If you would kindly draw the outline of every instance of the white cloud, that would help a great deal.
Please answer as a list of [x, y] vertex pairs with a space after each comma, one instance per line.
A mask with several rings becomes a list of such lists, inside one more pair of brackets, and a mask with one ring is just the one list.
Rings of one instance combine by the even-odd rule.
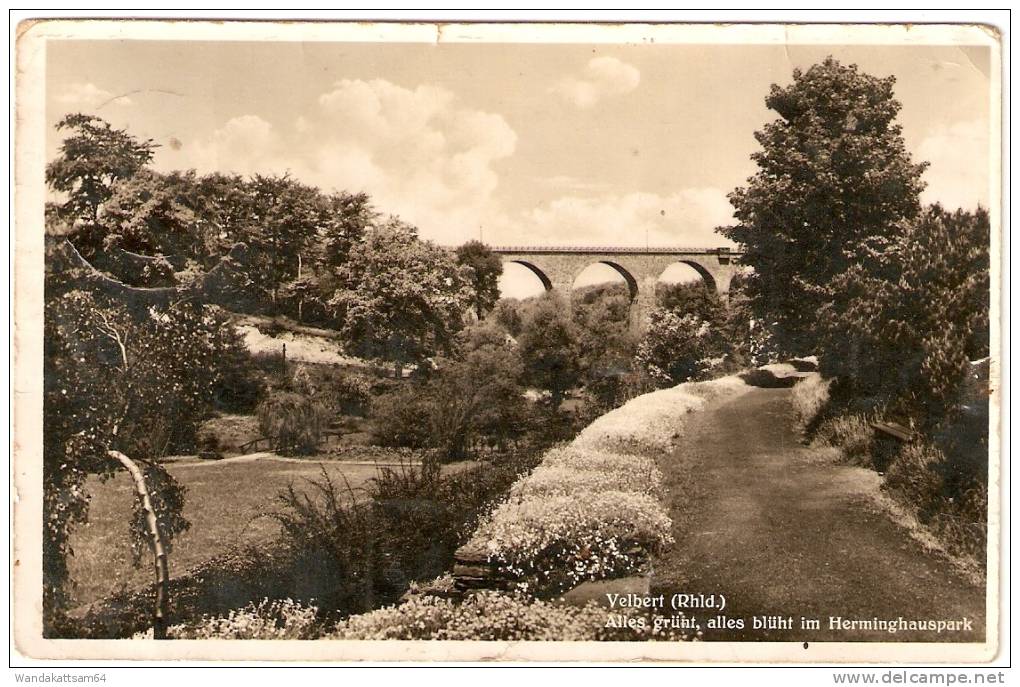
[[949, 209], [974, 209], [978, 204], [989, 207], [989, 126], [979, 121], [956, 122], [950, 126], [941, 125], [933, 129], [918, 147], [916, 158], [932, 163], [923, 178], [929, 184], [921, 196], [924, 203], [940, 202]]
[[624, 246], [631, 245], [674, 246], [709, 247], [732, 245], [729, 241], [714, 231], [715, 227], [732, 223], [732, 209], [722, 190], [714, 188], [689, 188], [664, 196], [642, 192], [592, 197], [563, 196], [522, 216], [517, 228], [520, 242], [538, 242], [551, 245], [596, 244]]
[[443, 242], [459, 242], [478, 233], [478, 226], [489, 223], [499, 178], [495, 163], [513, 154], [518, 137], [502, 116], [463, 106], [447, 89], [426, 85], [411, 89], [378, 79], [340, 81], [318, 98], [318, 109], [304, 114], [284, 133], [254, 114], [235, 118], [196, 145], [191, 154], [202, 171], [221, 170], [247, 174], [289, 171], [302, 181], [324, 188], [368, 192], [381, 212], [396, 214], [421, 228], [425, 236]]
[[201, 172], [288, 173], [319, 188], [369, 192], [380, 212], [396, 214], [419, 227], [424, 237], [448, 244], [458, 244], [484, 230], [484, 239], [491, 243], [591, 244], [643, 245], [646, 239], [652, 245], [720, 246], [728, 244], [713, 228], [732, 222], [731, 209], [723, 191], [713, 188], [687, 188], [665, 196], [648, 193], [609, 194], [601, 184], [565, 177], [550, 177], [550, 184], [563, 190], [563, 196], [523, 212], [508, 213], [498, 200], [499, 162], [514, 154], [518, 137], [502, 116], [465, 106], [448, 90], [433, 86], [407, 88], [382, 80], [343, 80], [319, 97], [317, 106], [297, 120], [275, 125], [253, 114], [232, 118], [216, 131], [180, 151], [161, 150], [164, 165], [197, 167]]
[[590, 108], [606, 96], [619, 95], [635, 90], [640, 82], [640, 70], [613, 57], [596, 57], [587, 62], [583, 75], [579, 77], [571, 76], [563, 78], [553, 86], [552, 91], [559, 94], [577, 106], [584, 109]]
[[220, 171], [225, 173], [254, 174], [284, 173], [290, 166], [284, 161], [282, 141], [269, 122], [255, 115], [243, 115], [229, 120], [206, 139], [199, 141], [185, 154], [188, 162], [202, 172]]
[[58, 102], [73, 108], [83, 108], [90, 109], [97, 108], [108, 103], [123, 106], [133, 105], [133, 101], [125, 95], [115, 96], [112, 92], [99, 88], [91, 83], [76, 82], [54, 98]]

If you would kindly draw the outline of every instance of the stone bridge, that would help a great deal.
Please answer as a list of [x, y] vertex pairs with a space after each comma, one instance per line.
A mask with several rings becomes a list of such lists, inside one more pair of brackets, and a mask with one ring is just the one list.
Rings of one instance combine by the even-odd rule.
[[569, 298], [575, 279], [588, 266], [595, 263], [606, 264], [618, 272], [627, 284], [631, 297], [631, 320], [633, 325], [640, 326], [646, 313], [655, 305], [656, 286], [663, 271], [672, 264], [678, 262], [688, 265], [697, 271], [705, 282], [725, 298], [728, 293], [733, 277], [742, 270], [739, 260], [742, 253], [726, 247], [716, 248], [654, 247], [647, 248], [627, 247], [549, 247], [527, 246], [493, 246], [493, 252], [500, 255], [503, 261], [520, 264], [528, 268], [539, 278], [546, 289], [560, 292]]

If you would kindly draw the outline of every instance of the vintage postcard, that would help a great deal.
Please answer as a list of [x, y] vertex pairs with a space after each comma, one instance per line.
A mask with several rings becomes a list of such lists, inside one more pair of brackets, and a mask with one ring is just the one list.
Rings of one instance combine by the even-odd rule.
[[337, 661], [989, 662], [999, 649], [1000, 394], [1001, 60], [999, 33], [982, 25], [472, 24], [41, 19], [20, 24], [16, 49], [16, 256], [14, 450], [14, 629], [17, 651], [31, 658]]

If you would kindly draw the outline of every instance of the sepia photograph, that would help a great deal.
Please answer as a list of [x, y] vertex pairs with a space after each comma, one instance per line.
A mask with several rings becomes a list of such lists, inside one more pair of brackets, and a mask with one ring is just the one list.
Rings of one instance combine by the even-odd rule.
[[39, 659], [319, 660], [989, 661], [999, 649], [1000, 403], [1001, 36], [983, 25], [486, 24], [40, 20], [18, 25], [14, 346], [14, 634], [20, 653]]

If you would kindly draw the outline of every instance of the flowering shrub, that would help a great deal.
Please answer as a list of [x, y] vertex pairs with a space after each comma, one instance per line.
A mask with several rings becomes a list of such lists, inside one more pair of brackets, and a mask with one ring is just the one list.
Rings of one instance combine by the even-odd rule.
[[671, 450], [681, 435], [684, 417], [688, 414], [702, 409], [706, 402], [725, 395], [729, 395], [748, 389], [747, 385], [737, 377], [729, 376], [710, 381], [684, 384], [638, 396], [622, 406], [600, 417], [581, 432], [573, 443], [573, 447], [628, 453], [654, 453]]
[[462, 603], [427, 596], [414, 598], [400, 606], [383, 608], [366, 614], [352, 617], [340, 623], [329, 638], [350, 640], [455, 640], [504, 641], [574, 641], [670, 639], [689, 639], [686, 633], [656, 629], [651, 623], [635, 623], [635, 627], [612, 627], [611, 616], [622, 615], [620, 610], [610, 611], [593, 603], [581, 607], [542, 601], [533, 601], [522, 596], [483, 592], [470, 597]]
[[[317, 637], [321, 631], [321, 626], [317, 619], [318, 609], [313, 606], [306, 606], [290, 599], [271, 601], [265, 599], [257, 605], [253, 603], [241, 609], [230, 611], [228, 615], [219, 617], [205, 616], [195, 625], [176, 625], [168, 628], [168, 637], [174, 639], [255, 639], [259, 640], [310, 639]], [[135, 635], [135, 639], [152, 638], [151, 630]]]
[[600, 417], [582, 431], [572, 445], [576, 447], [608, 451], [623, 451], [629, 453], [655, 452], [669, 450], [679, 435], [679, 428], [685, 415], [702, 408], [705, 401], [689, 392], [685, 385], [658, 391], [637, 397], [624, 405]]
[[669, 450], [681, 432], [684, 417], [711, 399], [748, 388], [740, 379], [733, 377], [699, 383], [692, 383], [640, 396], [591, 423], [570, 445], [548, 450], [540, 466], [513, 485], [508, 498], [480, 523], [468, 546], [486, 551], [503, 576], [513, 582], [518, 589], [544, 594], [570, 588], [582, 582], [631, 574], [641, 571], [648, 553], [672, 544], [670, 517], [656, 499], [661, 492], [663, 478], [652, 457], [640, 454]]
[[542, 465], [529, 476], [515, 484], [510, 493], [510, 500], [533, 496], [564, 496], [586, 492], [597, 493], [611, 490], [643, 493], [651, 495], [659, 494], [662, 483], [662, 475], [651, 458], [561, 449], [549, 452]]
[[505, 574], [513, 578], [520, 588], [543, 591], [571, 588], [584, 581], [631, 574], [639, 570], [644, 561], [644, 552], [659, 550], [672, 542], [670, 519], [658, 502], [648, 494], [620, 491], [583, 492], [565, 496], [532, 496], [504, 502], [477, 529], [473, 541], [483, 545]]

